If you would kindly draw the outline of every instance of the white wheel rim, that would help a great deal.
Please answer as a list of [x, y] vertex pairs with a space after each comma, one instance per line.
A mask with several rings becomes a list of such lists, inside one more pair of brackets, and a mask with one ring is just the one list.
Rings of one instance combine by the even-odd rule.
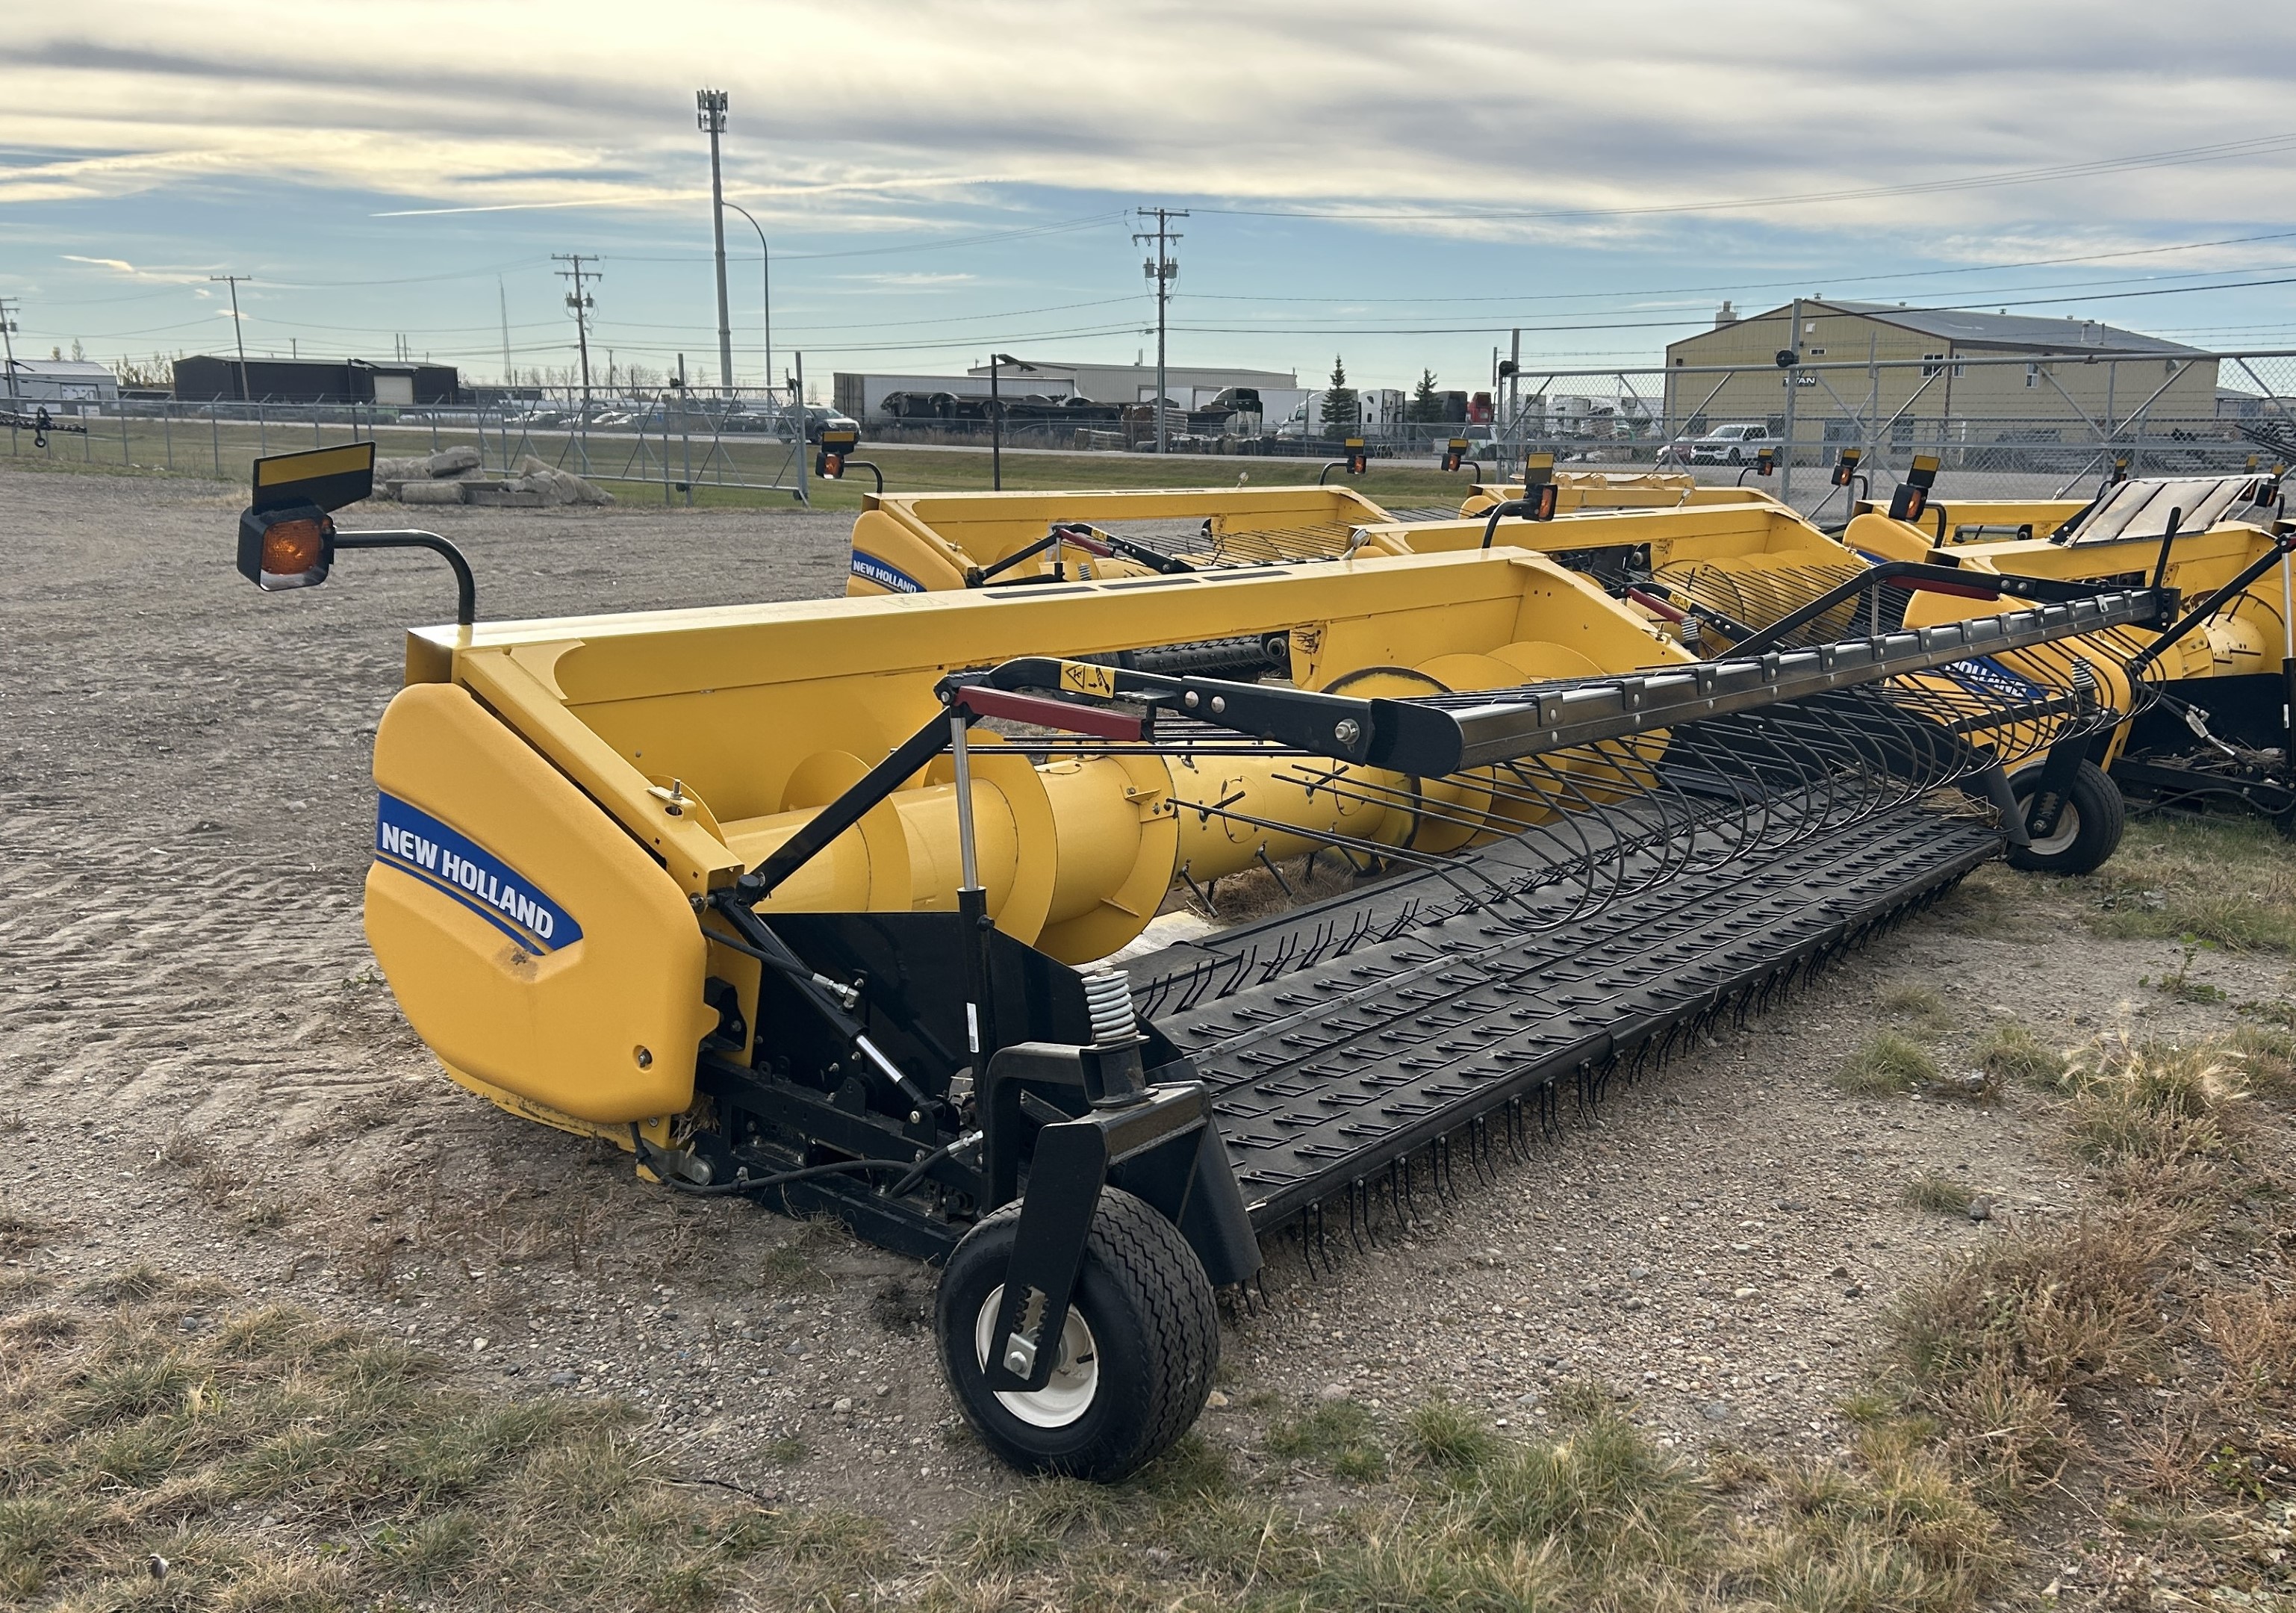
[[[1043, 1429], [1070, 1426], [1086, 1414], [1096, 1395], [1099, 1372], [1095, 1340], [1079, 1309], [1071, 1304], [1062, 1337], [1059, 1360], [1044, 1388], [1033, 1391], [995, 1391], [996, 1398], [1009, 1412], [1025, 1423]], [[986, 1296], [976, 1321], [975, 1339], [978, 1363], [985, 1371], [992, 1357], [993, 1337], [1004, 1289], [1001, 1283]]]
[[[2054, 855], [2070, 850], [2078, 839], [2080, 828], [2080, 819], [2078, 809], [2069, 796], [2062, 801], [2054, 830], [2048, 837], [2032, 839], [2029, 849], [2033, 854]], [[2021, 819], [2030, 819], [2033, 798], [2027, 796], [2019, 798], [2018, 805]]]

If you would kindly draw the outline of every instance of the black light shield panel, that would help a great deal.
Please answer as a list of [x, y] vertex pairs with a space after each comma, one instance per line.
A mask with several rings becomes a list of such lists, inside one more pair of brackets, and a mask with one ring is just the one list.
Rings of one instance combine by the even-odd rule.
[[252, 511], [259, 513], [293, 506], [314, 505], [331, 512], [368, 498], [373, 489], [376, 446], [372, 440], [257, 459], [252, 466]]

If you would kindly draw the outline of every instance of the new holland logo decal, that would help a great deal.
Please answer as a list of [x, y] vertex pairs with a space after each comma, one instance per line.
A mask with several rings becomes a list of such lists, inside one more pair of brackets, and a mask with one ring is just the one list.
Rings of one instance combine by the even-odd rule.
[[898, 568], [873, 555], [857, 549], [852, 552], [850, 568], [853, 574], [894, 592], [918, 593], [925, 591], [922, 584]]
[[480, 846], [421, 810], [385, 792], [379, 796], [375, 857], [380, 863], [409, 874], [470, 907], [530, 952], [547, 953], [579, 942], [583, 933], [575, 919], [528, 879]]

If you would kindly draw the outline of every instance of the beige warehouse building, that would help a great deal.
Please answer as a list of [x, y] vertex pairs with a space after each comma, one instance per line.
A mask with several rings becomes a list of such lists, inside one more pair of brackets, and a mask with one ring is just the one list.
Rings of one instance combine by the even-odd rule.
[[[1668, 345], [1666, 415], [1692, 435], [1732, 421], [1764, 422], [1782, 432], [1787, 422], [1789, 374], [1776, 357], [1791, 349], [1805, 366], [1792, 372], [1793, 439], [1807, 464], [1836, 445], [1865, 440], [1917, 445], [2084, 442], [2128, 425], [2138, 414], [2145, 437], [2181, 432], [2217, 435], [2218, 364], [2215, 357], [2188, 346], [2091, 321], [1810, 298], [1742, 317], [1724, 305], [1712, 329]], [[1744, 374], [1697, 374], [1713, 366], [1747, 366]]]

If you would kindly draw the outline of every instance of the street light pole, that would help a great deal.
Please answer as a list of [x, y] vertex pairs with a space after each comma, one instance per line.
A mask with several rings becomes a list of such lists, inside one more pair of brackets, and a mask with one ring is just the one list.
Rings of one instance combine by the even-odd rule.
[[770, 391], [775, 371], [771, 334], [770, 296], [770, 255], [766, 235], [758, 221], [738, 204], [728, 202], [723, 205], [738, 213], [750, 223], [759, 240], [763, 267], [762, 285], [762, 309], [764, 318], [764, 371], [767, 385]]
[[723, 218], [723, 203], [720, 166], [720, 137], [725, 128], [728, 100], [726, 91], [704, 88], [696, 92], [698, 127], [709, 136], [713, 211], [712, 215], [722, 389], [730, 397], [734, 385]]
[[992, 489], [1001, 491], [1001, 428], [1002, 416], [999, 375], [1001, 366], [1009, 365], [1021, 370], [1033, 372], [1035, 366], [1025, 364], [1010, 355], [992, 352], [989, 366], [991, 395], [992, 461]]

